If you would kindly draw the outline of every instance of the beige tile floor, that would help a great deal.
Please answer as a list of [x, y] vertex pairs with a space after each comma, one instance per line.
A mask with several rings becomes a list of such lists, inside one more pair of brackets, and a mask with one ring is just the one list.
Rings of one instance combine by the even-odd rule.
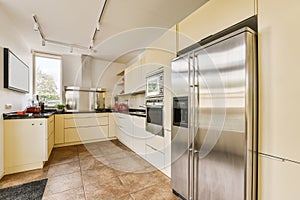
[[3, 188], [37, 180], [48, 178], [48, 180], [44, 194], [43, 200], [92, 200], [94, 199], [107, 200], [173, 200], [178, 199], [172, 192], [170, 185], [170, 179], [162, 173], [154, 168], [147, 162], [116, 140], [80, 145], [59, 148], [55, 148], [52, 153], [49, 160], [45, 165], [43, 169], [34, 170], [5, 176], [0, 180], [0, 188]]

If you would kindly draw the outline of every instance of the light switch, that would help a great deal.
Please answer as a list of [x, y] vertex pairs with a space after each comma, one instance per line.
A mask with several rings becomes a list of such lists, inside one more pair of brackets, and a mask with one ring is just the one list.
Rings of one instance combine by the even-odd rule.
[[5, 104], [5, 109], [12, 109], [12, 104]]

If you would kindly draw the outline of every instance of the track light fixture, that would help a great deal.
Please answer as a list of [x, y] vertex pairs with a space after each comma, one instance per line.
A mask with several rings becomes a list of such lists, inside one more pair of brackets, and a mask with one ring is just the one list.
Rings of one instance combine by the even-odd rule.
[[37, 16], [34, 14], [32, 14], [33, 19], [34, 23], [33, 25], [34, 27], [34, 31], [40, 32], [39, 33], [42, 39], [42, 46], [45, 46], [47, 41], [47, 43], [49, 43], [58, 45], [65, 46], [70, 48], [70, 53], [73, 53], [74, 48], [81, 49], [87, 51], [91, 53], [95, 52], [97, 52], [93, 49], [96, 35], [96, 32], [100, 31], [100, 27], [101, 27], [100, 23], [107, 1], [108, 0], [104, 0], [100, 15], [97, 22], [96, 27], [91, 40], [90, 42], [90, 46], [88, 48], [80, 45], [64, 43], [65, 42], [56, 41], [48, 39], [46, 39], [39, 22]]
[[34, 22], [34, 31], [38, 31], [39, 27], [38, 23]]
[[97, 23], [96, 30], [99, 31], [100, 31], [100, 22], [98, 21]]
[[42, 39], [42, 46], [45, 46], [45, 41], [46, 43], [45, 39]]

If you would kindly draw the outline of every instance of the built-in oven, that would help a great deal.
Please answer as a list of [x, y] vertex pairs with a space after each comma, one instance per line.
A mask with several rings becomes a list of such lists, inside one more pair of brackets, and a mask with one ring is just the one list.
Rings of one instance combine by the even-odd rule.
[[163, 117], [163, 98], [152, 98], [146, 100], [146, 131], [147, 131], [156, 135], [162, 136], [163, 137], [164, 136]]
[[174, 97], [173, 100], [173, 125], [176, 126], [184, 127], [188, 127], [188, 97], [186, 96], [182, 96], [184, 97]]
[[164, 96], [164, 78], [163, 71], [164, 70], [160, 69], [156, 71], [151, 73], [146, 76], [146, 98], [155, 98]]

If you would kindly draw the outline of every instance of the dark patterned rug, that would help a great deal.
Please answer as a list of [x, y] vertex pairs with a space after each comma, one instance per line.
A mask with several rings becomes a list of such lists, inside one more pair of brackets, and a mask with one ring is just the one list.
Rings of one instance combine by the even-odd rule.
[[0, 189], [0, 199], [3, 200], [40, 200], [42, 199], [46, 184], [48, 179], [43, 179], [41, 180], [32, 182], [19, 185], [6, 188]]

